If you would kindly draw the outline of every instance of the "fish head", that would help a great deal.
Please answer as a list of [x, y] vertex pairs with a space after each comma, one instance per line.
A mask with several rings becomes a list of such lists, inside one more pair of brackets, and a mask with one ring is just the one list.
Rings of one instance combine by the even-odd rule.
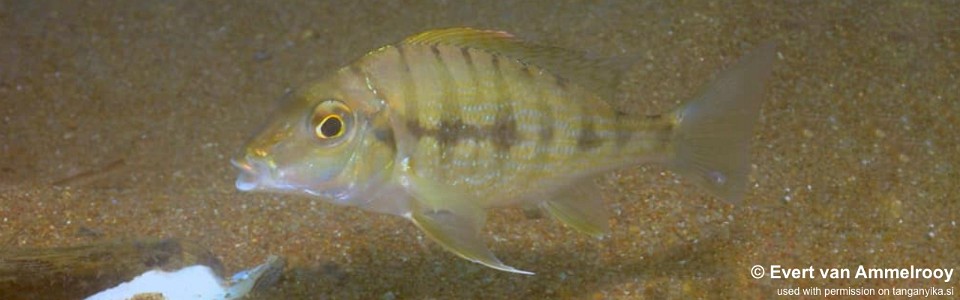
[[392, 159], [383, 146], [372, 138], [371, 117], [379, 115], [376, 107], [370, 105], [372, 97], [361, 88], [351, 88], [338, 80], [328, 80], [291, 95], [291, 99], [280, 109], [264, 128], [249, 141], [232, 163], [240, 172], [236, 182], [237, 189], [244, 191], [260, 191], [321, 196], [334, 202], [345, 202], [353, 198], [360, 185], [380, 176], [384, 169], [391, 164]]

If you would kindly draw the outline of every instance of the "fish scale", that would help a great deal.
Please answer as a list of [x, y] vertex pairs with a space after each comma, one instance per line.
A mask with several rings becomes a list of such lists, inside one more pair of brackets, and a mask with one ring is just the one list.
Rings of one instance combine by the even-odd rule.
[[736, 202], [745, 195], [749, 165], [749, 144], [759, 110], [763, 84], [771, 72], [775, 49], [768, 43], [725, 71], [697, 97], [671, 111], [655, 116], [632, 116], [618, 112], [608, 103], [627, 64], [617, 59], [595, 60], [573, 51], [525, 42], [505, 32], [453, 27], [425, 32], [373, 51], [327, 77], [302, 87], [232, 162], [241, 172], [235, 186], [243, 191], [260, 190], [311, 195], [335, 203], [408, 218], [431, 239], [458, 256], [503, 271], [532, 275], [501, 262], [487, 247], [481, 233], [488, 207], [516, 204], [540, 207], [563, 223], [594, 237], [608, 233], [608, 217], [594, 179], [607, 172], [649, 162], [661, 163], [722, 199]]
[[[398, 45], [381, 48], [357, 64], [373, 82], [373, 88], [383, 95], [388, 104], [403, 103], [417, 108], [405, 110], [408, 128], [419, 140], [413, 157], [415, 171], [422, 176], [451, 185], [468, 184], [475, 195], [491, 195], [505, 204], [524, 199], [530, 187], [544, 186], [537, 181], [555, 179], [554, 173], [571, 174], [570, 180], [577, 179], [577, 170], [603, 168], [624, 164], [624, 160], [635, 160], [639, 155], [655, 153], [667, 142], [663, 137], [669, 133], [669, 124], [628, 120], [617, 117], [618, 113], [607, 103], [571, 84], [561, 85], [562, 78], [538, 67], [522, 63], [518, 60], [481, 50], [442, 45]], [[616, 136], [625, 130], [642, 143], [615, 143]], [[541, 111], [545, 108], [542, 119], [528, 115], [519, 116], [518, 112]], [[509, 128], [503, 123], [512, 120], [516, 122], [515, 128]], [[452, 141], [444, 132], [458, 132]], [[634, 147], [645, 142], [649, 147]], [[623, 151], [631, 146], [635, 151]], [[475, 108], [464, 112], [463, 107]], [[515, 135], [504, 135], [515, 130]], [[463, 143], [470, 138], [474, 143]], [[650, 140], [638, 137], [656, 137]], [[466, 160], [474, 163], [456, 163]], [[490, 173], [499, 175], [491, 179]]]

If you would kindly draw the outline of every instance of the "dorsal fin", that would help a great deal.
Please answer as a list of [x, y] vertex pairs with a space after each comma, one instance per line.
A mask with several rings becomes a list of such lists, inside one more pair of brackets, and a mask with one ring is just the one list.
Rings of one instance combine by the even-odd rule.
[[449, 28], [428, 31], [408, 37], [401, 43], [415, 45], [448, 45], [478, 49], [512, 58], [526, 64], [531, 64], [581, 86], [602, 97], [606, 100], [611, 100], [616, 91], [621, 75], [630, 65], [619, 59], [600, 59], [590, 58], [581, 52], [526, 42], [506, 32], [490, 30], [481, 30], [469, 28]]

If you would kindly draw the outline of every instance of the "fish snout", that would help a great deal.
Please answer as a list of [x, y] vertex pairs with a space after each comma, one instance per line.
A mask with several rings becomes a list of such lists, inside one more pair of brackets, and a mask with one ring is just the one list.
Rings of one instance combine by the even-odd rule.
[[238, 176], [235, 184], [237, 189], [241, 191], [251, 191], [257, 189], [266, 178], [270, 176], [270, 169], [267, 163], [257, 160], [251, 160], [244, 158], [231, 160], [231, 164], [240, 170], [240, 174]]

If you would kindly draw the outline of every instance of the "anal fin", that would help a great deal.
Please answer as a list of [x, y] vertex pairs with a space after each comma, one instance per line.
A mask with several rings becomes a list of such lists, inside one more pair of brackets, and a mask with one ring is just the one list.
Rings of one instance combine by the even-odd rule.
[[542, 202], [541, 205], [546, 211], [565, 224], [583, 233], [599, 238], [605, 236], [609, 231], [608, 216], [599, 193], [599, 188], [596, 183], [592, 181], [575, 185], [569, 188], [561, 190], [555, 194], [553, 198]]
[[467, 216], [460, 216], [453, 212], [445, 210], [438, 211], [414, 212], [411, 218], [416, 225], [429, 237], [448, 250], [463, 258], [498, 270], [529, 275], [533, 275], [534, 273], [517, 269], [503, 263], [487, 248], [479, 234], [479, 228], [474, 224], [478, 223]]
[[408, 186], [414, 199], [414, 206], [409, 218], [430, 238], [447, 250], [465, 259], [502, 271], [530, 275], [534, 273], [517, 269], [501, 262], [489, 249], [485, 244], [480, 234], [485, 221], [485, 213], [481, 207], [475, 205], [467, 193], [459, 192], [450, 187], [421, 178], [412, 174], [407, 174]]

